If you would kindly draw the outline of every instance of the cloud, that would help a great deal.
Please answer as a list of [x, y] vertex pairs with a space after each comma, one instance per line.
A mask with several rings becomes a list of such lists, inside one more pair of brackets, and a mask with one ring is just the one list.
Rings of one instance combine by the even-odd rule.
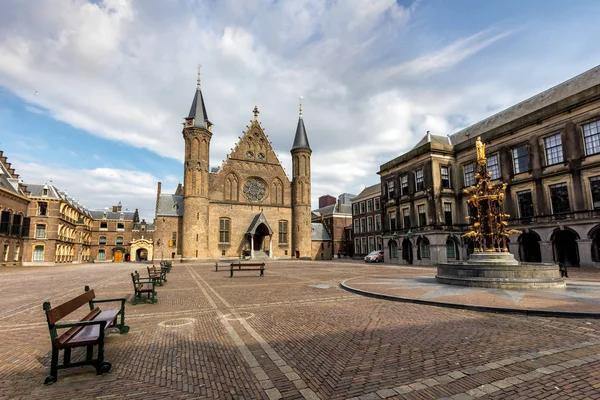
[[[355, 192], [378, 181], [379, 165], [410, 149], [428, 130], [441, 135], [449, 134], [523, 98], [528, 89], [521, 86], [507, 87], [490, 76], [475, 81], [471, 76], [452, 78], [457, 66], [516, 32], [508, 28], [502, 30], [492, 27], [449, 42], [444, 33], [438, 35], [438, 48], [425, 50], [412, 38], [420, 36], [419, 1], [402, 7], [396, 0], [195, 1], [177, 0], [166, 2], [111, 0], [89, 2], [85, 0], [29, 2], [4, 0], [0, 24], [0, 84], [27, 102], [29, 111], [46, 115], [97, 136], [182, 161], [183, 147], [181, 123], [188, 112], [195, 88], [197, 62], [202, 63], [202, 88], [209, 117], [214, 124], [210, 151], [212, 168], [221, 164], [249, 122], [255, 104], [261, 109], [260, 119], [285, 169], [291, 170], [290, 152], [298, 116], [298, 95], [304, 95], [304, 118], [313, 152], [313, 205], [319, 195]], [[104, 207], [120, 201], [152, 212], [157, 179], [174, 186], [183, 178], [183, 167], [178, 178], [169, 170], [164, 178], [143, 173], [134, 167], [112, 171], [112, 176], [101, 168], [73, 171], [57, 160], [55, 181], [95, 207]], [[48, 178], [39, 174], [48, 168], [29, 163], [18, 172], [28, 180], [40, 182]], [[94, 155], [88, 160], [99, 166], [110, 162], [110, 154]], [[444, 85], [433, 85], [427, 77], [445, 77]]]
[[399, 77], [404, 78], [423, 77], [443, 71], [453, 67], [471, 56], [488, 47], [497, 41], [506, 37], [516, 32], [511, 30], [490, 36], [490, 32], [487, 30], [456, 41], [439, 50], [426, 54], [414, 59], [387, 69], [380, 74], [382, 79], [398, 78]]
[[88, 209], [102, 209], [116, 205], [120, 200], [125, 208], [134, 209], [139, 207], [140, 217], [150, 221], [154, 218], [154, 204], [156, 197], [156, 183], [160, 178], [141, 171], [110, 168], [80, 169], [68, 169], [60, 167], [43, 165], [32, 162], [25, 162], [13, 157], [10, 159], [25, 183], [51, 183], [62, 191], [67, 191], [70, 196], [75, 198]]

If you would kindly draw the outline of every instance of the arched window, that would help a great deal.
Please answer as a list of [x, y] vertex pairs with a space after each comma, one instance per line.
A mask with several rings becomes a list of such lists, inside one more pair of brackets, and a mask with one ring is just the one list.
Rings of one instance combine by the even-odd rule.
[[421, 258], [430, 258], [430, 244], [428, 239], [427, 238], [423, 238], [420, 242], [420, 252]]
[[117, 235], [115, 244], [118, 245], [123, 245], [123, 238], [122, 236], [118, 236]]
[[99, 250], [98, 253], [98, 255], [97, 259], [101, 261], [105, 260], [106, 259], [105, 250]]
[[457, 253], [458, 255], [457, 246], [455, 240], [449, 237], [446, 242], [446, 253], [447, 259], [457, 259], [458, 257]]
[[100, 236], [99, 239], [99, 245], [106, 245], [106, 236]]
[[36, 224], [36, 233], [35, 237], [39, 239], [47, 238], [46, 237], [46, 225], [44, 224]]
[[229, 200], [236, 201], [238, 200], [238, 180], [235, 174], [231, 174], [226, 177], [224, 192], [225, 200]]
[[33, 261], [44, 261], [44, 246], [39, 245], [34, 247], [33, 257]]

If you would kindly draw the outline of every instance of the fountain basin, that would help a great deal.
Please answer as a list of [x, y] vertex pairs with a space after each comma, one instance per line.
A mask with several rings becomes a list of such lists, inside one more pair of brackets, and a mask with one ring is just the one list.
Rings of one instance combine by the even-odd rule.
[[437, 265], [436, 281], [446, 284], [464, 286], [509, 289], [536, 289], [563, 288], [567, 285], [561, 276], [558, 264], [550, 263], [521, 263], [515, 260], [511, 253], [473, 253], [469, 261], [449, 263], [441, 263]]

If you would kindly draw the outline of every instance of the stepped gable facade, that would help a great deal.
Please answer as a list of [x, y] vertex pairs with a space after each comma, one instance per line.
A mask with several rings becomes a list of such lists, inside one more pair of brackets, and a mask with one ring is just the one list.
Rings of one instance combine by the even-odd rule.
[[288, 178], [258, 119], [259, 109], [253, 108], [254, 118], [220, 168], [211, 170], [209, 165], [210, 155], [210, 144], [213, 134], [200, 86], [198, 84], [190, 112], [184, 123], [183, 138], [185, 144], [183, 185], [178, 186], [176, 193], [162, 194], [161, 182], [158, 183], [154, 237], [155, 241], [154, 257], [179, 258], [190, 260], [245, 257], [256, 258], [311, 258], [310, 179], [310, 163], [311, 153], [301, 111], [292, 148], [292, 181]]

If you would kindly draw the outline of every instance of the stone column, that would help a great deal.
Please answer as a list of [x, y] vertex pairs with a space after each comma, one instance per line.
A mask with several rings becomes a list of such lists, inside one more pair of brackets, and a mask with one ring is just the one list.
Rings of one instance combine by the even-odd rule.
[[577, 240], [578, 249], [580, 264], [580, 266], [584, 267], [588, 267], [595, 266], [595, 264], [592, 259], [591, 253], [592, 239], [586, 239], [581, 239]]
[[551, 263], [554, 262], [554, 258], [553, 251], [552, 242], [550, 241], [540, 241], [540, 246], [542, 262], [547, 262]]
[[269, 235], [270, 240], [269, 241], [269, 258], [272, 258], [272, 235]]
[[250, 245], [251, 253], [250, 255], [252, 259], [254, 258], [254, 254], [253, 241], [253, 236], [255, 235], [251, 234], [250, 237]]

